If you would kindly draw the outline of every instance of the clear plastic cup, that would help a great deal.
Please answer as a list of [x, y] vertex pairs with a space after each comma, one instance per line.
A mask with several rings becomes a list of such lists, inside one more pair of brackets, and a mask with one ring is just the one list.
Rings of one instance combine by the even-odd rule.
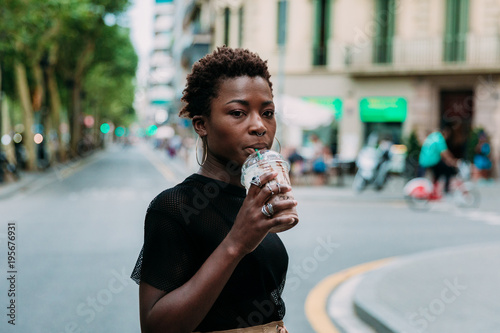
[[[274, 204], [281, 200], [294, 199], [292, 191], [284, 193], [277, 193], [278, 186], [275, 183], [291, 185], [289, 174], [290, 166], [288, 162], [277, 152], [269, 150], [261, 150], [248, 156], [242, 167], [241, 173], [241, 182], [245, 187], [248, 193], [253, 177], [262, 175], [267, 172], [275, 171], [278, 173], [277, 177], [269, 182], [272, 189], [275, 193], [269, 200], [269, 203]], [[298, 221], [298, 216], [295, 206], [294, 208], [284, 211], [279, 212], [273, 216], [277, 216], [285, 214], [290, 214], [295, 215], [296, 221]], [[281, 226], [271, 229], [271, 232], [280, 232], [288, 229], [288, 226]]]

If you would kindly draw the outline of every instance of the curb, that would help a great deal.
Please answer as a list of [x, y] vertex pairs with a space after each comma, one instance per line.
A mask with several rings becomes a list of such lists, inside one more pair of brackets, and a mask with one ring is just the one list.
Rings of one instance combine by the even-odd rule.
[[306, 299], [305, 306], [305, 312], [308, 320], [316, 333], [338, 333], [341, 331], [334, 324], [327, 311], [327, 306], [328, 300], [333, 291], [341, 285], [345, 281], [353, 277], [376, 269], [389, 263], [394, 258], [386, 258], [350, 267], [338, 273], [330, 275], [318, 283], [309, 293]]
[[[384, 333], [395, 333], [399, 332], [414, 333], [422, 332], [422, 329], [412, 326], [410, 322], [394, 311], [396, 305], [387, 303], [382, 301], [375, 296], [375, 291], [383, 287], [378, 282], [385, 280], [391, 281], [398, 272], [402, 272], [407, 266], [420, 267], [423, 265], [428, 266], [428, 263], [431, 259], [433, 267], [439, 266], [442, 260], [462, 262], [467, 255], [479, 251], [487, 253], [492, 249], [500, 250], [500, 243], [496, 242], [487, 242], [485, 243], [471, 244], [441, 248], [417, 253], [399, 257], [395, 260], [378, 271], [370, 272], [363, 280], [356, 290], [353, 301], [354, 308], [358, 317], [369, 325], [375, 328], [377, 332]], [[474, 272], [464, 271], [460, 265], [454, 270], [446, 270], [447, 274], [434, 273], [436, 280], [440, 281], [450, 274], [456, 276], [460, 276], [462, 282], [466, 273], [470, 279], [466, 279], [466, 286], [473, 288], [470, 284], [476, 279], [478, 270], [472, 270]], [[432, 300], [438, 299], [433, 295], [423, 298]], [[424, 281], [430, 281], [427, 274]], [[417, 282], [424, 286], [422, 279]], [[441, 285], [436, 289], [441, 290]], [[488, 274], [484, 274], [481, 276], [488, 276]], [[418, 292], [414, 295], [421, 295]], [[402, 277], [398, 275], [398, 280]], [[470, 328], [466, 331], [471, 332]], [[488, 283], [482, 285], [488, 286]], [[436, 293], [439, 296], [443, 294]], [[480, 257], [484, 258], [484, 254]]]

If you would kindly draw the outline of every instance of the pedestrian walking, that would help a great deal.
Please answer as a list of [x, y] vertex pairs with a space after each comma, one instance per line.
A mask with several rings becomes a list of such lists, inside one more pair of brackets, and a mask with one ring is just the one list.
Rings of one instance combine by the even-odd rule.
[[293, 200], [282, 200], [267, 211], [264, 206], [274, 194], [291, 191], [291, 187], [285, 184], [267, 184], [278, 174], [269, 172], [254, 178], [247, 194], [241, 183], [241, 167], [247, 157], [257, 149], [271, 148], [276, 130], [276, 123], [271, 81], [266, 62], [249, 50], [220, 47], [196, 63], [188, 77], [182, 100], [186, 103], [179, 115], [190, 119], [202, 145], [203, 156], [198, 159], [200, 166], [198, 171], [176, 186], [161, 193], [151, 202], [145, 217], [144, 244], [131, 277], [139, 284], [140, 319], [142, 332], [287, 332], [282, 320], [285, 314], [285, 307], [282, 296], [288, 264], [288, 256], [284, 246], [277, 234], [270, 232], [273, 227], [291, 228], [298, 223], [297, 215], [291, 214], [297, 203]]

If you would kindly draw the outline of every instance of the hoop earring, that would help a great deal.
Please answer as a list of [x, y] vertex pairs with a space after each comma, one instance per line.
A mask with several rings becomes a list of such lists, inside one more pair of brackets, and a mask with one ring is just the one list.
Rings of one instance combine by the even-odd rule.
[[208, 153], [206, 145], [203, 144], [203, 162], [200, 164], [198, 156], [198, 145], [200, 138], [200, 136], [199, 135], [196, 141], [195, 148], [195, 154], [196, 160], [200, 167], [201, 166], [206, 162], [206, 161]]
[[279, 151], [278, 151], [281, 155], [281, 144], [279, 140], [278, 140], [276, 136], [274, 138], [277, 142], [279, 146]]

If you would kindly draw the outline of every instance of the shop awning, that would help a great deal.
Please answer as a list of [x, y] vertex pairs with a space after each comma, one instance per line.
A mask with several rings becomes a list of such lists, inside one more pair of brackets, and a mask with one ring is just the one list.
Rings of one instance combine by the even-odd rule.
[[323, 126], [329, 126], [334, 119], [334, 114], [329, 107], [312, 102], [307, 101], [301, 98], [287, 95], [276, 96], [274, 100], [279, 119], [286, 125], [291, 125], [299, 127], [303, 129], [314, 129]]
[[407, 102], [405, 98], [399, 97], [368, 97], [360, 100], [360, 117], [362, 122], [404, 122], [407, 114]]

